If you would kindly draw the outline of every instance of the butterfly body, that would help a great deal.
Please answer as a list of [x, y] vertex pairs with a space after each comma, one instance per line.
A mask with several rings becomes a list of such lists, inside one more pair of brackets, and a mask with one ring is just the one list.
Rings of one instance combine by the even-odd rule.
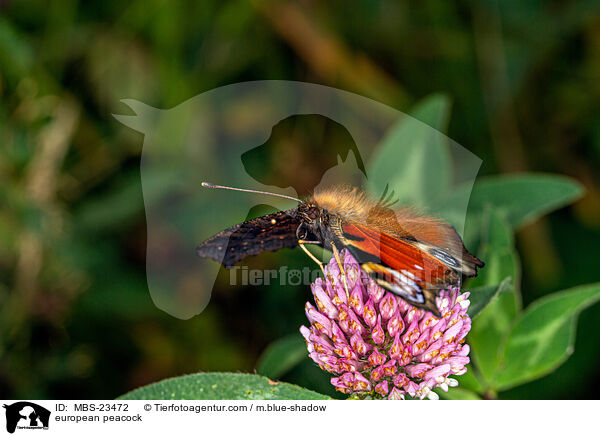
[[333, 244], [339, 250], [347, 248], [366, 271], [379, 285], [396, 294], [414, 306], [426, 309], [439, 316], [435, 298], [439, 291], [450, 286], [459, 286], [461, 274], [468, 276], [476, 275], [477, 269], [484, 264], [465, 249], [459, 236], [452, 227], [435, 218], [423, 216], [408, 207], [393, 210], [382, 201], [374, 202], [356, 188], [337, 187], [318, 192], [295, 208], [250, 220], [227, 229], [211, 238], [198, 247], [197, 254], [202, 257], [209, 257], [229, 268], [247, 256], [262, 252], [295, 247], [302, 241], [316, 243], [328, 249]]

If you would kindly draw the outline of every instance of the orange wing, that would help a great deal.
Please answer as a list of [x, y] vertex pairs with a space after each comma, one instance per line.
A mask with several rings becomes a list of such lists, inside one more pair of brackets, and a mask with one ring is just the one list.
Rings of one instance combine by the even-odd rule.
[[[414, 306], [424, 308], [439, 316], [439, 311], [436, 304], [435, 298], [440, 289], [459, 284], [460, 278], [452, 266], [459, 266], [458, 261], [448, 254], [437, 248], [405, 238], [395, 237], [387, 233], [373, 230], [366, 226], [353, 222], [341, 222], [339, 236], [343, 244], [348, 248], [361, 264], [362, 268], [375, 279], [379, 285], [398, 295]], [[447, 257], [444, 262], [440, 257]]]

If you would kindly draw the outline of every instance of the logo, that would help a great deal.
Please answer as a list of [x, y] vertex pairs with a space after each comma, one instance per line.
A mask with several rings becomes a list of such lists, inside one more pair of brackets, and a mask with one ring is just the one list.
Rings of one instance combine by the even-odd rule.
[[2, 405], [6, 410], [6, 428], [9, 433], [14, 433], [16, 429], [41, 429], [48, 430], [49, 422], [51, 412], [43, 407], [31, 402], [22, 401], [7, 405]]

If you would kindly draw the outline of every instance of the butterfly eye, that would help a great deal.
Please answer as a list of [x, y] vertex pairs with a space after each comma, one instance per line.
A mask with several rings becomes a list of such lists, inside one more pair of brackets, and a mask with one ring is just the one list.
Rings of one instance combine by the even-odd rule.
[[306, 238], [308, 233], [306, 227], [304, 223], [301, 223], [298, 227], [296, 231], [296, 235], [299, 240], [302, 240]]
[[310, 219], [311, 220], [316, 220], [319, 216], [319, 210], [317, 209], [318, 208], [312, 207], [307, 211], [307, 215]]

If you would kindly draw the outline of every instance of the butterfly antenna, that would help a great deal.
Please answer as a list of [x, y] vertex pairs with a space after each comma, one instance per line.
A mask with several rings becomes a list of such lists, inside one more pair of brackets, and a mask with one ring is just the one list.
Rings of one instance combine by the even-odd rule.
[[297, 198], [285, 195], [279, 194], [263, 191], [247, 189], [238, 188], [218, 185], [212, 184], [213, 183], [201, 182], [202, 187], [217, 189], [223, 189], [237, 191], [253, 193], [261, 194], [279, 197], [294, 200], [303, 203], [303, 201]]

